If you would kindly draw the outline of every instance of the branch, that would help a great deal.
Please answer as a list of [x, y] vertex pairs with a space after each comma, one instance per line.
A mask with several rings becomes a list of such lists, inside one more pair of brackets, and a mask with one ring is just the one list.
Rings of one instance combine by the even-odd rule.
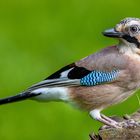
[[98, 135], [95, 135], [94, 132], [91, 136], [90, 134], [90, 140], [140, 140], [140, 110], [138, 110], [138, 111], [130, 116], [126, 115], [122, 118], [114, 117], [110, 117], [117, 121], [122, 125], [122, 128], [115, 128], [103, 126], [103, 127], [99, 129]]

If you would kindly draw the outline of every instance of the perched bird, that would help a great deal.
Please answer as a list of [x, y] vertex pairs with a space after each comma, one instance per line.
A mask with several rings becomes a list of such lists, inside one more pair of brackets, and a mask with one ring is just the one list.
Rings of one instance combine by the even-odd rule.
[[80, 108], [89, 112], [90, 116], [95, 119], [109, 126], [115, 127], [119, 126], [118, 122], [100, 113], [104, 109], [114, 104], [120, 103], [132, 95], [135, 91], [139, 89], [140, 85], [140, 18], [125, 18], [118, 24], [114, 28], [104, 31], [103, 34], [105, 36], [115, 38], [119, 40], [118, 45], [111, 46], [80, 60], [65, 67], [56, 72], [47, 78], [43, 81], [36, 84], [19, 94], [14, 96], [8, 97], [0, 100], [0, 104], [4, 104], [22, 100], [27, 99], [31, 99], [39, 101], [62, 101], [71, 103], [76, 105]]

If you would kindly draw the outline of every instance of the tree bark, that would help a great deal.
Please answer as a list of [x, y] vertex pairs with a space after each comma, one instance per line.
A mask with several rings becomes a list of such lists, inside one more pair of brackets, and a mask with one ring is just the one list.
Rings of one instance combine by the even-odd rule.
[[94, 133], [90, 135], [90, 140], [140, 140], [140, 110], [138, 110], [138, 111], [130, 116], [126, 115], [122, 118], [114, 117], [110, 117], [117, 121], [121, 124], [122, 128], [115, 128], [103, 126], [104, 127], [100, 128], [98, 133], [96, 136]]

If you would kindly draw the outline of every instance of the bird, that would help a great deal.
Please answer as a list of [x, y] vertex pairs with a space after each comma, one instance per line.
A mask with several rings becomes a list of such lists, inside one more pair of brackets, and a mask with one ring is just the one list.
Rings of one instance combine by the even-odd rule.
[[22, 92], [18, 94], [4, 98], [0, 99], [0, 105], [10, 103], [27, 99], [35, 100], [41, 102], [60, 101], [68, 103], [81, 109], [87, 111], [92, 118], [108, 126], [118, 128], [120, 123], [101, 113], [105, 109], [111, 106], [122, 102], [135, 93], [140, 87], [140, 18], [128, 17], [122, 20], [116, 24], [113, 28], [105, 30], [103, 33], [104, 36], [116, 39], [118, 40], [118, 44], [104, 48], [99, 51], [66, 66], [60, 69], [52, 74], [42, 81], [38, 83], [31, 86]]

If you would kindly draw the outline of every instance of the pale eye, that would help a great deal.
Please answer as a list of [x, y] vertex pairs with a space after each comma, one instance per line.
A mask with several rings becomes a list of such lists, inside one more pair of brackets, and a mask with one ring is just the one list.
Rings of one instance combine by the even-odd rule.
[[140, 30], [139, 26], [137, 25], [132, 25], [134, 26], [130, 26], [130, 31], [133, 33], [138, 33]]

